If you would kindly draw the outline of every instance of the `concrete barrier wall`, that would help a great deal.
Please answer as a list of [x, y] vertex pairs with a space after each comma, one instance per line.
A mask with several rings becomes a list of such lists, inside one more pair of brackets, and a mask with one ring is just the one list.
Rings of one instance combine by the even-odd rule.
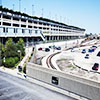
[[[28, 76], [36, 79], [47, 83], [63, 89], [79, 95], [87, 98], [93, 100], [100, 100], [100, 83], [90, 80], [83, 78], [81, 78], [81, 77], [66, 73], [50, 69], [42, 67], [39, 65], [34, 64], [32, 63], [28, 63], [27, 66], [27, 74]], [[52, 81], [52, 76], [57, 77], [58, 79], [58, 85], [53, 84]]]

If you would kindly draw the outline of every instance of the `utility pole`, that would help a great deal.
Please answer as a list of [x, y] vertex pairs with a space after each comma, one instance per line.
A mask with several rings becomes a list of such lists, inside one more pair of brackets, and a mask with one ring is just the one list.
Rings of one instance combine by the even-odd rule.
[[41, 14], [43, 18], [44, 9], [42, 7], [42, 14]]
[[13, 9], [14, 11], [15, 4], [13, 4]]
[[55, 19], [57, 22], [57, 14], [55, 14]]
[[62, 16], [60, 16], [60, 23], [62, 20]]
[[66, 18], [65, 16], [63, 22], [66, 23]]
[[51, 12], [49, 12], [49, 19], [51, 19]]
[[35, 14], [34, 9], [34, 5], [32, 5], [32, 16], [36, 15]]
[[0, 6], [2, 6], [2, 0], [0, 0]]
[[19, 0], [19, 12], [21, 12], [21, 0]]
[[24, 8], [24, 13], [26, 13], [26, 8]]

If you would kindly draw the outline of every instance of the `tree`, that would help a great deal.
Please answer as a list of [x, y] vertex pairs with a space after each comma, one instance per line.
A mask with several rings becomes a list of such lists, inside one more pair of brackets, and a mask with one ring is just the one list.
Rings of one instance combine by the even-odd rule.
[[2, 60], [4, 56], [4, 47], [2, 43], [0, 41], [0, 56]]
[[24, 42], [22, 38], [21, 37], [17, 43], [16, 42], [17, 51], [20, 50], [23, 57], [25, 54], [25, 47], [24, 49], [25, 45], [24, 47]]
[[5, 57], [14, 57], [18, 55], [17, 49], [15, 44], [13, 42], [12, 38], [9, 38], [7, 42], [6, 41], [5, 50]]

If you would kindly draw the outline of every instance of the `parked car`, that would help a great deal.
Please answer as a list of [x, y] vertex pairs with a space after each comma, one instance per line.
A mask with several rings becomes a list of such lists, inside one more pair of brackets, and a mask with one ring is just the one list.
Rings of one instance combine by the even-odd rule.
[[96, 50], [97, 46], [91, 46], [93, 47], [89, 48], [93, 50], [93, 52]]
[[52, 46], [49, 46], [50, 49]]
[[53, 46], [49, 46], [49, 48], [54, 49], [56, 49], [56, 46], [54, 44]]
[[85, 54], [87, 55], [83, 58], [89, 59], [89, 54]]
[[98, 56], [100, 57], [100, 50], [97, 55]]
[[97, 46], [92, 46], [92, 48], [97, 48]]
[[98, 70], [99, 66], [99, 64], [97, 63], [95, 63], [92, 68], [92, 70]]
[[56, 50], [56, 46], [55, 45], [52, 46], [54, 50], [55, 48]]
[[86, 49], [84, 49], [83, 48], [82, 53], [86, 53]]
[[39, 48], [38, 49], [38, 50], [42, 50], [42, 47], [41, 47]]
[[74, 48], [73, 49], [72, 47], [71, 52], [74, 52]]
[[59, 46], [55, 48], [58, 50], [61, 50], [61, 47]]
[[45, 48], [45, 51], [48, 52], [51, 50], [49, 48]]
[[92, 53], [92, 51], [93, 53], [95, 49], [90, 48], [89, 50], [88, 48], [88, 52]]

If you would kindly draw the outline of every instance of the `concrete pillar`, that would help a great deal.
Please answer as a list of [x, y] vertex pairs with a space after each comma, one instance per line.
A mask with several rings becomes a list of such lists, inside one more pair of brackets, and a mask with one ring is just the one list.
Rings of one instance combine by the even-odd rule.
[[32, 38], [32, 45], [34, 45], [34, 38]]
[[51, 36], [49, 36], [49, 42], [51, 40]]
[[13, 27], [13, 17], [11, 17], [11, 27]]
[[19, 19], [19, 27], [21, 27], [21, 19]]
[[57, 40], [59, 40], [59, 36], [57, 36]]
[[47, 35], [45, 38], [47, 42]]
[[59, 39], [60, 41], [60, 37], [59, 35]]
[[2, 19], [3, 15], [1, 15], [1, 27], [3, 24], [3, 17]]
[[28, 20], [26, 20], [26, 28], [28, 28]]

